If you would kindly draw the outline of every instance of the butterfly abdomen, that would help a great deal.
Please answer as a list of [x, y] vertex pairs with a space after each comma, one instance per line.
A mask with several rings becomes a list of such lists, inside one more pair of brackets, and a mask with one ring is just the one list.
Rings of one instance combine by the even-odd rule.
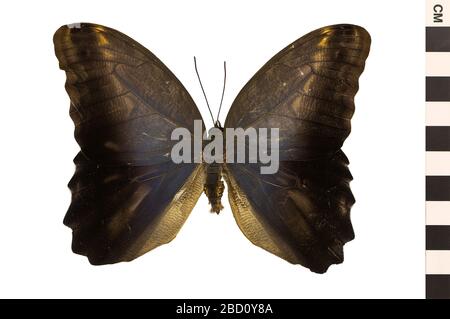
[[204, 191], [208, 199], [211, 206], [211, 212], [219, 213], [223, 208], [223, 206], [221, 202], [221, 198], [224, 190], [224, 184], [222, 180], [222, 164], [216, 163], [207, 164], [206, 171], [206, 181], [204, 187]]

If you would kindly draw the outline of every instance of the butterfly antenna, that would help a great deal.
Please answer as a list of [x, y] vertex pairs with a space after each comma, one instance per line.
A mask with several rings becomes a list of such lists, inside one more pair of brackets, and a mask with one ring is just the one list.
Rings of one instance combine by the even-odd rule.
[[222, 106], [225, 91], [226, 83], [226, 61], [224, 61], [224, 74], [223, 87], [222, 94], [220, 102], [219, 109], [217, 115], [215, 124], [218, 124], [220, 127], [219, 117]]
[[214, 126], [214, 118], [212, 113], [211, 110], [206, 94], [203, 86], [201, 80], [198, 70], [197, 65], [196, 58], [194, 55], [194, 63], [195, 69], [199, 83], [205, 99], [210, 115]]

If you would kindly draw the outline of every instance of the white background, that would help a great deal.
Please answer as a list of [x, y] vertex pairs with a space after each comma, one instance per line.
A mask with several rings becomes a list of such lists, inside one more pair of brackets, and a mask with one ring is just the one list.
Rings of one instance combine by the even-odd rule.
[[[167, 1], [78, 1], [24, 1], [2, 2], [0, 12], [1, 51], [0, 160], [0, 297], [77, 297], [212, 298], [216, 297], [253, 298], [424, 297], [424, 67], [424, 4], [420, 1]], [[73, 124], [68, 116], [69, 101], [64, 88], [65, 75], [59, 68], [53, 50], [52, 35], [60, 25], [79, 21], [99, 23], [120, 30], [150, 49], [178, 76], [196, 101], [207, 124], [211, 124], [194, 71], [192, 57], [197, 55], [201, 75], [213, 108], [217, 108], [222, 86], [222, 60], [228, 60], [228, 80], [222, 122], [237, 92], [265, 62], [281, 49], [304, 34], [322, 26], [338, 23], [352, 23], [364, 26], [372, 35], [372, 47], [356, 98], [356, 112], [352, 122], [353, 130], [344, 147], [354, 179], [351, 185], [357, 201], [351, 213], [357, 239], [345, 245], [345, 263], [331, 267], [325, 275], [314, 274], [304, 267], [292, 265], [252, 245], [240, 232], [234, 221], [225, 195], [225, 209], [219, 217], [209, 213], [206, 196], [202, 196], [187, 222], [175, 240], [130, 263], [96, 267], [89, 264], [87, 258], [71, 253], [71, 231], [61, 223], [70, 201], [70, 192], [66, 186], [74, 171], [72, 160], [78, 150], [73, 134]]]

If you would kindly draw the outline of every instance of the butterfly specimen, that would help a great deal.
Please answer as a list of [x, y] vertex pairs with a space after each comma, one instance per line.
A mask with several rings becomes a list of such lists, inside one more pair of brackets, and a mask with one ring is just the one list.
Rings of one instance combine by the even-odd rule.
[[[329, 266], [343, 262], [343, 245], [355, 237], [349, 215], [355, 200], [348, 185], [352, 178], [348, 167], [349, 161], [340, 149], [351, 128], [350, 120], [354, 112], [354, 97], [358, 89], [358, 78], [363, 71], [371, 40], [366, 30], [356, 25], [337, 25], [320, 28], [300, 38], [278, 53], [255, 74], [236, 97], [226, 118], [224, 128], [279, 128], [279, 170], [273, 174], [260, 174], [261, 163], [174, 163], [168, 155], [176, 142], [171, 139], [171, 132], [178, 126], [194, 130], [194, 120], [203, 120], [190, 95], [173, 73], [151, 52], [129, 37], [113, 29], [95, 24], [82, 23], [59, 27], [54, 36], [54, 45], [60, 68], [67, 73], [66, 89], [70, 98], [70, 115], [75, 125], [75, 137], [81, 149], [74, 161], [77, 169], [69, 184], [72, 194], [72, 201], [63, 223], [73, 229], [72, 250], [88, 257], [92, 264], [106, 264], [132, 260], [153, 249], [174, 239], [204, 190], [214, 211], [222, 209], [223, 177], [227, 183], [230, 206], [239, 228], [252, 243], [294, 264], [300, 264], [317, 273], [324, 273]], [[222, 129], [217, 120], [215, 126]]]

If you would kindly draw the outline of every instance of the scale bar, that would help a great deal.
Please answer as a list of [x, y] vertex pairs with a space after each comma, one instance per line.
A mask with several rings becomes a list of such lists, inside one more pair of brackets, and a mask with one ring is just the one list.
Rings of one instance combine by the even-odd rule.
[[450, 0], [427, 0], [426, 5], [426, 75], [425, 80], [426, 88], [426, 209], [426, 299], [450, 299]]

